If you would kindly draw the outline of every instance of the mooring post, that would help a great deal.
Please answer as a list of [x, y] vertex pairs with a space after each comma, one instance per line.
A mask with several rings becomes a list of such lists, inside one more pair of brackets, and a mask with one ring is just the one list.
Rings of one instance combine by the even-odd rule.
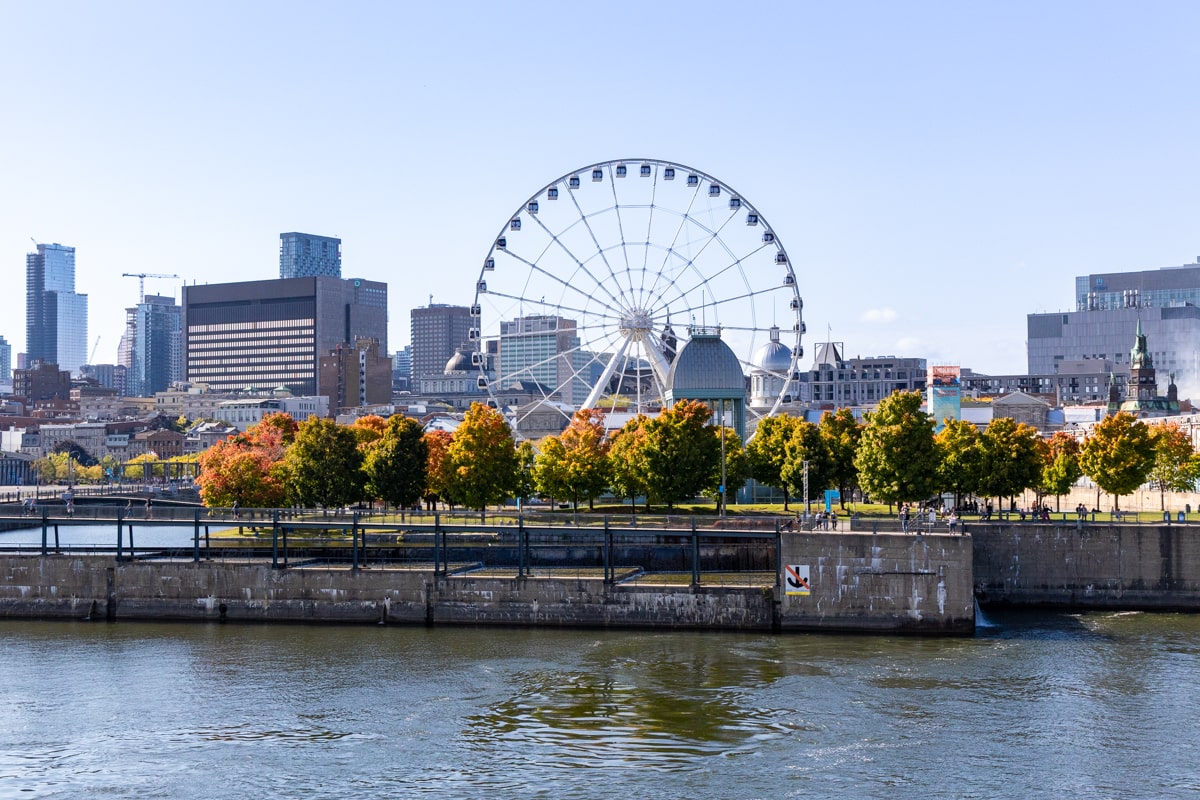
[[441, 531], [440, 524], [440, 513], [435, 512], [434, 517], [434, 575], [435, 579], [439, 576], [441, 563], [441, 553], [440, 548], [441, 544], [440, 535]]
[[615, 582], [614, 567], [612, 563], [612, 535], [609, 515], [604, 515], [604, 583], [611, 584]]
[[518, 555], [518, 578], [525, 578], [525, 534], [524, 519], [523, 514], [518, 517], [517, 543]]

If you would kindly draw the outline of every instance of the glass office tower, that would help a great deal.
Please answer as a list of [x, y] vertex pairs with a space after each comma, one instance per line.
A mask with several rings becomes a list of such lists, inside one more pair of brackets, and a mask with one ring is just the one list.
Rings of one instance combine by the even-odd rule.
[[60, 369], [76, 374], [87, 359], [87, 296], [75, 293], [75, 248], [56, 244], [37, 244], [37, 252], [27, 254], [27, 350], [29, 362], [38, 361], [49, 364], [57, 364]]

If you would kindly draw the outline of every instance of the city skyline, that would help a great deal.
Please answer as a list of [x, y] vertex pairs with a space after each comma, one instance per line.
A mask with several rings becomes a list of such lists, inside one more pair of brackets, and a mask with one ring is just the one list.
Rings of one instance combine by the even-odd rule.
[[[389, 349], [408, 343], [409, 310], [430, 302], [470, 306], [480, 261], [521, 203], [562, 174], [601, 160], [656, 158], [687, 164], [725, 181], [769, 217], [792, 260], [805, 306], [807, 367], [819, 341], [844, 341], [848, 355], [918, 357], [999, 375], [1025, 371], [1027, 313], [1074, 310], [1073, 281], [1079, 275], [1178, 266], [1200, 255], [1190, 97], [1200, 70], [1188, 53], [1200, 10], [1182, 2], [1143, 8], [1101, 3], [836, 8], [806, 3], [737, 14], [715, 4], [610, 5], [602, 25], [587, 10], [543, 4], [516, 21], [504, 7], [472, 6], [472, 12], [365, 5], [337, 12], [314, 5], [209, 6], [199, 13], [135, 2], [103, 9], [77, 4], [65, 16], [43, 7], [10, 4], [0, 62], [15, 79], [0, 88], [8, 119], [0, 166], [10, 179], [0, 194], [0, 261], [16, 275], [34, 239], [77, 248], [77, 292], [90, 296], [88, 350], [99, 337], [96, 361], [115, 364], [126, 308], [135, 305], [138, 272], [179, 274], [183, 281], [146, 278], [146, 292], [181, 299], [180, 285], [271, 279], [278, 274], [281, 231], [311, 231], [343, 240], [343, 274], [390, 284]], [[0, 332], [16, 352], [28, 352], [21, 291], [0, 297]], [[40, 29], [55, 31], [55, 59], [42, 59]], [[20, 125], [16, 115], [35, 108], [42, 125]]]

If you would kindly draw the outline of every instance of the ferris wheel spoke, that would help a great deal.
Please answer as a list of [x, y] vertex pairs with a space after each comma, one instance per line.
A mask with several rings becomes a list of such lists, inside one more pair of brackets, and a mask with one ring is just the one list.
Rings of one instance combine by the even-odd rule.
[[691, 213], [699, 196], [699, 183], [693, 192], [687, 207], [680, 216], [679, 224], [670, 243], [665, 250], [662, 263], [660, 263], [650, 290], [652, 297], [659, 289], [659, 282], [667, 274], [667, 266], [675, 247], [679, 242], [679, 237], [687, 227], [691, 217]]
[[[711, 298], [698, 303], [690, 303], [687, 309], [692, 311], [701, 310], [718, 310], [723, 306], [727, 306], [743, 300], [756, 298], [778, 292], [787, 288], [782, 286], [758, 290], [750, 290], [737, 295], [724, 296], [718, 299], [709, 292], [705, 292]], [[670, 305], [665, 303], [662, 307], [653, 311], [656, 315], [661, 311], [666, 311]], [[687, 295], [680, 295], [681, 299]]]
[[[646, 241], [651, 242], [658, 187], [659, 172], [656, 167], [653, 176], [649, 207], [646, 225]], [[639, 305], [644, 305], [646, 294], [645, 280], [648, 269], [650, 248], [646, 247], [643, 252], [641, 275], [638, 297]]]
[[[606, 313], [563, 305], [558, 303], [552, 303], [526, 296], [500, 292], [494, 292], [490, 290], [487, 293], [489, 297], [501, 298], [525, 305], [533, 306], [544, 310], [575, 314], [595, 319], [606, 320], [614, 324], [620, 321], [620, 314]], [[612, 311], [606, 307], [606, 311]]]
[[611, 187], [613, 199], [613, 210], [616, 220], [621, 252], [623, 256], [625, 264], [625, 273], [629, 286], [630, 298], [634, 298], [634, 291], [632, 281], [630, 277], [631, 272], [627, 247], [624, 231], [624, 225], [621, 212], [621, 206], [617, 192], [617, 179], [612, 175], [610, 170], [610, 178], [609, 182]]
[[[595, 299], [594, 295], [590, 294], [585, 287], [581, 287], [552, 273], [537, 263], [529, 260], [511, 251], [504, 251], [512, 258], [528, 267], [530, 271], [543, 276], [562, 287], [571, 291], [587, 299]], [[608, 287], [596, 279], [582, 262], [576, 261], [577, 265], [593, 282], [598, 289], [603, 289], [613, 303], [618, 306], [622, 305], [620, 299], [612, 294]]]
[[[699, 282], [685, 290], [677, 290], [684, 296], [698, 290], [703, 286], [711, 284], [731, 271], [742, 267], [752, 258], [770, 245], [763, 244], [741, 257], [734, 256], [734, 260], [719, 269], [701, 277]], [[694, 272], [700, 273], [695, 267], [694, 260], [688, 264]], [[748, 282], [744, 274], [742, 278], [743, 282]]]
[[[534, 219], [547, 235], [551, 237], [553, 243], [558, 245], [567, 257], [576, 264], [579, 269], [583, 271], [597, 288], [602, 288], [614, 304], [621, 305], [621, 299], [612, 294], [611, 290], [598, 278], [593, 274], [584, 261], [577, 256], [561, 239], [557, 234], [550, 230], [540, 218], [534, 215]], [[524, 263], [555, 279], [546, 270], [539, 268], [525, 259], [519, 259]], [[586, 216], [581, 220], [587, 227]], [[584, 291], [576, 287], [576, 291]]]
[[589, 220], [589, 215], [585, 214], [579, 204], [576, 194], [572, 192], [570, 195], [573, 204], [603, 262], [607, 268], [612, 279], [615, 285], [619, 286], [620, 282], [615, 273], [610, 262], [609, 262]]

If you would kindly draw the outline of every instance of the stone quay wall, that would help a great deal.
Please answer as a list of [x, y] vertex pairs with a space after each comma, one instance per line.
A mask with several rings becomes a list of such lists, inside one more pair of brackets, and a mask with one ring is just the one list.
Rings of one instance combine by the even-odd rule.
[[992, 524], [971, 522], [968, 527], [974, 542], [974, 571], [977, 595], [982, 604], [1061, 607], [1077, 609], [1175, 610], [1200, 611], [1200, 526], [1167, 524], [1139, 525], [1071, 523], [1065, 524]]
[[[974, 608], [971, 536], [944, 534], [907, 535], [900, 533], [833, 533], [821, 535], [787, 535], [783, 541], [784, 584], [780, 616], [782, 629], [802, 631], [839, 631], [944, 635], [971, 635], [974, 630]], [[808, 593], [797, 582], [796, 572], [807, 575]]]
[[118, 561], [108, 556], [54, 555], [0, 555], [0, 617], [271, 622], [443, 624], [641, 628], [684, 628], [745, 631], [845, 631], [931, 635], [970, 635], [974, 627], [969, 537], [842, 534], [784, 533], [783, 564], [805, 567], [812, 593], [799, 597], [774, 586], [702, 585], [656, 582], [654, 574], [639, 574], [636, 580], [606, 584], [601, 577], [496, 577], [497, 569], [440, 574], [418, 567], [298, 566], [280, 570], [260, 561]]

